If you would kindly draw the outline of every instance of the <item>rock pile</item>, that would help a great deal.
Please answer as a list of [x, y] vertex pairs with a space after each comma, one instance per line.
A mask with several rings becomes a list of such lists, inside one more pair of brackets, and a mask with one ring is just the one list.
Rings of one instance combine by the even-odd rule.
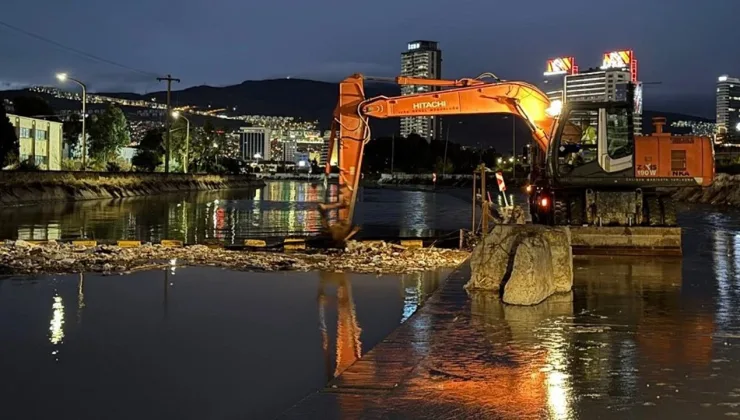
[[53, 242], [42, 245], [36, 245], [20, 240], [0, 246], [0, 275], [17, 274], [87, 272], [118, 273], [162, 267], [170, 264], [208, 266], [217, 266], [239, 270], [262, 271], [295, 270], [299, 271], [320, 270], [338, 272], [377, 273], [405, 273], [425, 271], [445, 267], [455, 267], [460, 264], [469, 256], [469, 252], [431, 248], [408, 249], [400, 246], [382, 242], [367, 244], [350, 241], [344, 251], [305, 253], [286, 253], [234, 251], [197, 245], [180, 248], [170, 248], [149, 244], [134, 248], [100, 245], [93, 248], [84, 248]]
[[717, 174], [713, 183], [710, 187], [703, 188], [701, 187], [687, 187], [678, 189], [673, 193], [673, 198], [679, 201], [684, 201], [692, 203], [698, 203], [718, 205], [740, 206], [740, 175], [731, 175], [720, 173]]

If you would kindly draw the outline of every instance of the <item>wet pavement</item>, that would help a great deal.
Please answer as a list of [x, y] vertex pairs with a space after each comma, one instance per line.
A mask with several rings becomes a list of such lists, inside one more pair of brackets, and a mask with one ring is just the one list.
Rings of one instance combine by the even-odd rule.
[[740, 354], [740, 335], [717, 332], [712, 308], [682, 294], [682, 265], [680, 259], [590, 258], [577, 260], [573, 293], [556, 295], [534, 308], [503, 305], [496, 296], [484, 294], [467, 295], [462, 287], [470, 276], [467, 265], [456, 271], [419, 312], [335, 380], [282, 415], [283, 419], [302, 418], [342, 419], [355, 418], [512, 418], [635, 418], [656, 417], [676, 418], [740, 416], [740, 377], [735, 362]]
[[450, 271], [441, 271], [399, 276], [381, 276], [320, 273], [242, 273], [219, 269], [190, 267], [137, 273], [124, 276], [85, 275], [18, 277], [0, 281], [0, 419], [253, 419], [272, 418], [313, 390], [318, 389], [380, 341], [423, 303]]

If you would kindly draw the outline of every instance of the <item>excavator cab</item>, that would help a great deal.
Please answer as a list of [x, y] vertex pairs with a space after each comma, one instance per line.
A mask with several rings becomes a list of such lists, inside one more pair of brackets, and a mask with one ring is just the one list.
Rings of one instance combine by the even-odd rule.
[[633, 116], [628, 103], [624, 102], [599, 103], [595, 102], [574, 102], [564, 107], [559, 120], [551, 149], [552, 178], [559, 180], [561, 184], [574, 185], [585, 185], [610, 179], [634, 177], [633, 158], [635, 142]]
[[674, 136], [663, 132], [664, 118], [656, 118], [654, 134], [646, 136], [635, 133], [635, 117], [634, 84], [628, 82], [617, 89], [616, 100], [607, 102], [589, 101], [571, 101], [562, 107], [555, 126], [543, 171], [534, 193], [530, 195], [530, 211], [535, 222], [562, 225], [620, 225], [677, 226], [674, 204], [668, 194], [661, 192], [663, 187], [706, 186], [712, 183], [714, 176], [713, 144], [709, 137], [691, 136]]

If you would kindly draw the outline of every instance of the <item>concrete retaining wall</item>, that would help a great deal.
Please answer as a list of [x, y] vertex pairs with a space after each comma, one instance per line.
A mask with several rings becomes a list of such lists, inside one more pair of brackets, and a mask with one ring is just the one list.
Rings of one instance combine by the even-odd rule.
[[34, 172], [0, 171], [0, 205], [6, 205], [53, 200], [71, 200], [104, 199], [151, 195], [173, 192], [246, 188], [256, 188], [264, 186], [264, 182], [251, 176], [179, 174], [143, 173], [74, 172], [68, 171], [42, 172]]

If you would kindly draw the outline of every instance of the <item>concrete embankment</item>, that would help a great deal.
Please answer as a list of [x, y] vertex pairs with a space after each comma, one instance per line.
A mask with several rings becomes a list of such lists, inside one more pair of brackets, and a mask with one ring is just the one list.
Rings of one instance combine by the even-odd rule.
[[722, 173], [717, 175], [713, 184], [709, 187], [704, 188], [700, 187], [684, 188], [678, 190], [673, 194], [674, 199], [691, 203], [699, 203], [706, 204], [740, 206], [740, 175], [731, 175]]
[[0, 176], [0, 205], [8, 205], [31, 202], [120, 198], [127, 197], [153, 195], [184, 191], [200, 191], [226, 189], [257, 188], [265, 185], [263, 181], [244, 175], [211, 175], [189, 174], [76, 172], [10, 172], [1, 171]]

